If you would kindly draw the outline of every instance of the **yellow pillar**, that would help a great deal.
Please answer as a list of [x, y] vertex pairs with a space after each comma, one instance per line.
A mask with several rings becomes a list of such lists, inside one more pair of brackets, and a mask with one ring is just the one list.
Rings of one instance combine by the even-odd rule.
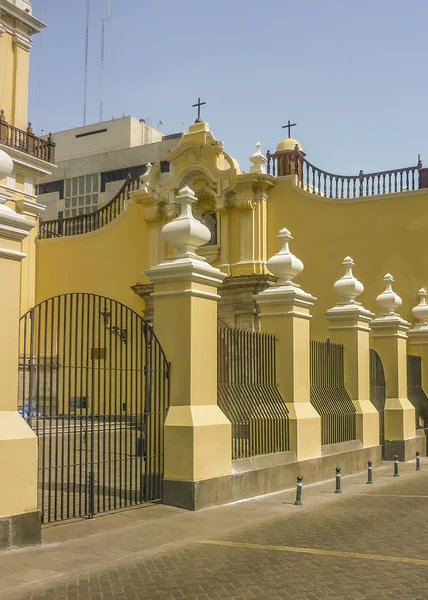
[[[0, 479], [3, 492], [0, 496], [0, 528], [3, 532], [4, 522], [8, 533], [5, 540], [0, 536], [0, 547], [32, 545], [40, 542], [40, 516], [37, 510], [37, 438], [17, 410], [20, 300], [21, 272], [21, 262], [25, 255], [21, 250], [21, 245], [35, 224], [3, 204], [11, 198], [8, 194], [0, 192], [0, 278], [2, 290], [0, 297], [0, 329], [1, 333], [0, 356]], [[0, 151], [0, 180], [12, 172], [13, 164], [7, 153]]]
[[166, 420], [164, 434], [164, 501], [193, 509], [191, 498], [194, 494], [195, 482], [231, 474], [231, 424], [217, 405], [217, 304], [218, 298], [217, 289], [226, 276], [194, 252], [211, 238], [209, 230], [193, 217], [191, 206], [197, 200], [193, 191], [186, 187], [180, 191], [176, 201], [181, 206], [181, 214], [163, 228], [162, 237], [167, 243], [176, 248], [176, 254], [146, 273], [154, 286], [154, 310], [157, 335], [171, 365], [171, 387], [170, 406]]
[[419, 304], [413, 308], [413, 315], [418, 321], [416, 325], [408, 331], [409, 347], [409, 354], [415, 356], [420, 356], [422, 360], [422, 387], [427, 394], [428, 388], [428, 307], [426, 303], [427, 292], [422, 287], [418, 293], [420, 300]]
[[282, 249], [267, 262], [268, 269], [277, 277], [277, 283], [254, 297], [260, 306], [261, 330], [276, 336], [277, 342], [277, 384], [289, 412], [289, 424], [290, 450], [295, 452], [297, 460], [311, 459], [321, 456], [321, 418], [310, 401], [310, 309], [317, 299], [305, 292], [293, 280], [303, 269], [303, 263], [289, 251], [289, 242], [293, 238], [287, 229], [282, 229], [278, 236], [282, 243]]
[[386, 385], [386, 395], [384, 417], [385, 459], [391, 459], [395, 453], [402, 460], [406, 460], [414, 455], [413, 448], [416, 434], [415, 421], [415, 410], [407, 397], [407, 332], [410, 325], [395, 312], [402, 302], [400, 297], [392, 291], [393, 277], [388, 273], [384, 278], [387, 289], [375, 299], [380, 307], [380, 314], [371, 322], [373, 347], [379, 355], [384, 369]]
[[342, 263], [345, 267], [345, 275], [335, 283], [334, 287], [339, 296], [339, 302], [331, 309], [325, 315], [329, 323], [329, 329], [331, 340], [344, 345], [344, 372], [345, 386], [356, 410], [356, 434], [363, 447], [370, 447], [379, 445], [379, 414], [375, 407], [370, 400], [370, 329], [369, 324], [374, 315], [354, 299], [364, 291], [363, 285], [353, 276], [352, 269], [354, 265], [353, 259], [347, 256]]

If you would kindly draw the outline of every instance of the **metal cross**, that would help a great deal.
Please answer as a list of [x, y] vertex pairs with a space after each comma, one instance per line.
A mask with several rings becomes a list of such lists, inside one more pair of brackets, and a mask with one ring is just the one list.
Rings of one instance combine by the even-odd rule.
[[290, 139], [291, 135], [291, 127], [298, 125], [296, 123], [292, 124], [289, 119], [288, 122], [288, 124], [284, 126], [281, 127], [283, 128], [287, 128], [288, 130], [288, 136]]
[[206, 102], [201, 102], [201, 100], [202, 99], [198, 98], [198, 102], [195, 104], [191, 106], [193, 107], [197, 107], [198, 109], [198, 116], [196, 121], [194, 122], [198, 122], [201, 121], [201, 106], [206, 104]]

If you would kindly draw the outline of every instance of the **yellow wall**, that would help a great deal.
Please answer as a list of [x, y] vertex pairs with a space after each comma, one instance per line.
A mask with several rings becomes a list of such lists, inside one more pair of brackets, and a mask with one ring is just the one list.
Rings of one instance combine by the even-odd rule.
[[393, 287], [404, 301], [400, 313], [403, 318], [412, 321], [411, 310], [417, 303], [417, 290], [428, 285], [427, 237], [428, 221], [428, 190], [424, 190], [379, 196], [363, 200], [329, 200], [304, 192], [293, 185], [293, 176], [280, 178], [269, 193], [268, 208], [268, 257], [279, 251], [279, 243], [276, 236], [280, 228], [285, 227], [291, 231], [294, 238], [292, 252], [304, 262], [305, 270], [299, 277], [299, 282], [304, 289], [318, 298], [313, 309], [313, 320], [311, 324], [311, 338], [322, 339], [328, 336], [327, 323], [322, 314], [338, 301], [333, 289], [334, 282], [343, 275], [342, 261], [347, 255], [351, 256], [356, 264], [354, 274], [365, 285], [365, 291], [358, 299], [364, 307], [376, 313], [377, 309], [375, 298], [384, 290], [383, 277], [387, 272], [392, 273], [396, 282]]
[[21, 129], [26, 129], [27, 123], [28, 86], [29, 64], [29, 52], [15, 44], [11, 34], [5, 32], [0, 38], [0, 74], [1, 88], [0, 97], [1, 101], [0, 106], [5, 112], [6, 121], [10, 124]]
[[127, 211], [123, 213], [109, 225], [92, 233], [48, 240], [37, 240], [36, 278], [36, 301], [38, 302], [59, 294], [73, 292], [90, 292], [118, 300], [138, 312], [143, 311], [144, 303], [131, 289], [141, 278], [141, 273], [146, 264], [147, 258], [146, 226], [143, 207], [137, 204], [130, 204]]

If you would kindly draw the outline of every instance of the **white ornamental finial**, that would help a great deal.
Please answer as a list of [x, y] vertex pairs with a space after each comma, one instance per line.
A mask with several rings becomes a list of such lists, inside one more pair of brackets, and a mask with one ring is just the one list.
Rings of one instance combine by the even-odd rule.
[[341, 300], [338, 304], [341, 305], [360, 304], [354, 300], [358, 296], [364, 291], [364, 286], [359, 280], [354, 277], [352, 269], [355, 265], [351, 257], [347, 256], [342, 263], [345, 267], [345, 272], [344, 276], [334, 283], [334, 288]]
[[427, 294], [424, 288], [421, 288], [418, 293], [420, 300], [419, 304], [413, 308], [412, 312], [414, 316], [418, 321], [414, 328], [415, 329], [422, 329], [420, 328], [428, 329], [428, 307], [426, 301]]
[[267, 162], [267, 158], [261, 153], [261, 144], [258, 142], [256, 145], [256, 151], [253, 155], [248, 158], [252, 164], [250, 168], [250, 172], [253, 173], [266, 174], [266, 168], [265, 166]]
[[293, 282], [293, 279], [303, 271], [304, 267], [302, 261], [289, 251], [289, 243], [293, 238], [290, 232], [286, 228], [281, 229], [277, 237], [282, 241], [282, 249], [267, 261], [267, 268], [278, 278], [275, 286], [285, 286], [300, 287], [299, 285]]
[[197, 201], [195, 193], [187, 186], [179, 191], [179, 195], [175, 199], [175, 203], [179, 205], [181, 209], [180, 215], [172, 221], [164, 226], [162, 233], [162, 237], [177, 250], [175, 258], [183, 258], [188, 257], [200, 260], [206, 260], [195, 254], [195, 250], [209, 241], [211, 237], [211, 233], [207, 227], [194, 218], [192, 211], [192, 204]]
[[4, 179], [12, 173], [14, 167], [14, 163], [10, 157], [5, 151], [1, 150], [0, 151], [0, 180]]
[[392, 289], [392, 283], [394, 283], [394, 277], [388, 273], [384, 276], [383, 280], [386, 284], [386, 289], [376, 299], [381, 311], [379, 316], [389, 316], [387, 315], [396, 316], [395, 310], [403, 303], [401, 299]]

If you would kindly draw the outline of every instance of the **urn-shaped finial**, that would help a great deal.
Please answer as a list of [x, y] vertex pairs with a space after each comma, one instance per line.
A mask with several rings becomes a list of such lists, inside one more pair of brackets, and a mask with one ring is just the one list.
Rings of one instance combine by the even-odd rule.
[[424, 288], [421, 288], [418, 293], [420, 300], [419, 304], [413, 308], [412, 312], [414, 316], [418, 321], [415, 327], [417, 328], [426, 327], [428, 326], [428, 305], [426, 304], [426, 300], [427, 294]]
[[392, 283], [394, 283], [394, 279], [391, 274], [387, 273], [383, 279], [386, 285], [385, 289], [376, 299], [377, 304], [379, 305], [380, 311], [379, 315], [381, 316], [396, 315], [395, 311], [402, 303], [401, 299], [392, 289]]
[[282, 241], [282, 249], [267, 261], [267, 267], [277, 278], [276, 286], [281, 286], [290, 285], [294, 287], [300, 287], [299, 285], [293, 282], [293, 279], [303, 271], [304, 267], [303, 262], [290, 252], [289, 243], [293, 238], [290, 232], [286, 228], [282, 228], [277, 237]]
[[266, 168], [265, 166], [267, 162], [267, 158], [261, 153], [261, 144], [258, 142], [256, 145], [256, 151], [253, 155], [248, 158], [252, 164], [250, 168], [250, 172], [262, 174], [266, 173]]
[[162, 233], [162, 237], [177, 250], [175, 258], [191, 257], [205, 260], [195, 254], [195, 250], [209, 241], [211, 237], [211, 233], [207, 227], [194, 218], [192, 211], [192, 204], [197, 201], [195, 193], [187, 186], [179, 191], [179, 195], [175, 199], [175, 203], [180, 206], [180, 215], [172, 221], [164, 226]]
[[0, 180], [8, 176], [12, 173], [14, 166], [14, 164], [12, 160], [8, 154], [4, 151], [0, 149]]
[[345, 268], [345, 275], [335, 282], [334, 288], [340, 299], [339, 304], [358, 304], [354, 299], [364, 291], [364, 286], [353, 274], [352, 268], [356, 265], [355, 264], [350, 256], [348, 256], [343, 260], [342, 264]]

